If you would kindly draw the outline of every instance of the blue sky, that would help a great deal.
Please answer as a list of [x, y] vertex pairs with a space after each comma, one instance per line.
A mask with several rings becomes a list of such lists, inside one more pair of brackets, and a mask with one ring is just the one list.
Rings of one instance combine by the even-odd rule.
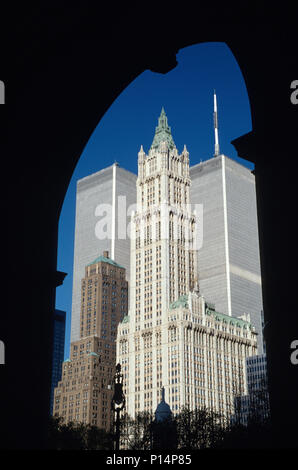
[[181, 152], [185, 143], [190, 155], [190, 165], [212, 158], [214, 151], [213, 110], [213, 90], [216, 89], [218, 110], [220, 152], [252, 169], [254, 165], [238, 158], [234, 148], [230, 142], [235, 138], [251, 131], [251, 118], [249, 101], [244, 80], [237, 62], [229, 48], [223, 43], [206, 43], [181, 49], [177, 55], [178, 66], [166, 75], [146, 71], [131, 83], [114, 102], [97, 126], [87, 144], [76, 167], [65, 198], [59, 222], [57, 269], [67, 273], [64, 284], [56, 289], [56, 308], [67, 311], [65, 351], [65, 359], [69, 353], [71, 314], [73, 256], [74, 244], [76, 181], [117, 161], [121, 167], [137, 173], [137, 154], [142, 143], [146, 154], [152, 142], [157, 121], [163, 105], [167, 116], [177, 150]]

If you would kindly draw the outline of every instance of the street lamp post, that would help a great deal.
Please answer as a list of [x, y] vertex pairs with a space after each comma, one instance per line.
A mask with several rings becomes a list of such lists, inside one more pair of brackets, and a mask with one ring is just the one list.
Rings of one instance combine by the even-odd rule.
[[112, 409], [116, 415], [116, 419], [114, 423], [115, 429], [115, 450], [119, 450], [120, 436], [120, 412], [124, 409], [125, 405], [125, 397], [123, 391], [123, 374], [121, 374], [121, 365], [118, 363], [116, 367], [116, 372], [114, 382], [114, 394], [112, 400], [112, 404], [111, 402]]

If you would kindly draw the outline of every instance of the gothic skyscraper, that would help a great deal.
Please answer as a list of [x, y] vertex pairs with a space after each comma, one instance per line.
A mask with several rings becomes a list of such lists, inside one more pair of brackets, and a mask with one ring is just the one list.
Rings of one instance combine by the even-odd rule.
[[[215, 312], [215, 306], [207, 302], [199, 293], [197, 258], [199, 239], [200, 215], [191, 210], [189, 164], [189, 156], [186, 146], [180, 155], [174, 142], [164, 109], [162, 108], [151, 147], [147, 156], [141, 146], [138, 156], [137, 209], [131, 218], [130, 311], [118, 327], [117, 342], [117, 361], [121, 363], [124, 377], [124, 390], [127, 400], [127, 411], [132, 416], [143, 410], [154, 411], [160, 399], [161, 387], [165, 387], [171, 408], [175, 412], [183, 405], [213, 407], [223, 412], [232, 412], [234, 392], [245, 392], [245, 357], [254, 354], [256, 346], [255, 334], [249, 322], [249, 317], [235, 318]], [[233, 336], [238, 339], [233, 342]]]
[[132, 307], [135, 307], [135, 324], [142, 329], [161, 321], [161, 316], [169, 307], [170, 303], [194, 287], [197, 268], [194, 246], [195, 216], [191, 213], [189, 193], [190, 186], [189, 169], [189, 155], [185, 146], [183, 152], [179, 155], [173, 140], [164, 109], [162, 109], [158, 124], [148, 156], [146, 156], [142, 147], [138, 155], [137, 204], [137, 210], [132, 218], [131, 225], [132, 234], [131, 253], [131, 270], [137, 274], [131, 281], [130, 298]]

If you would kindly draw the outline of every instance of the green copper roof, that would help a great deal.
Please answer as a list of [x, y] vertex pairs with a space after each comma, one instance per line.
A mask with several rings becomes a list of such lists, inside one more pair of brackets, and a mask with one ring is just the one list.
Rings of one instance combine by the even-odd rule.
[[235, 317], [230, 316], [222, 313], [216, 312], [216, 311], [212, 309], [206, 308], [206, 314], [214, 316], [216, 320], [225, 322], [226, 323], [246, 329], [251, 327], [250, 323], [242, 319]]
[[127, 315], [125, 316], [124, 317], [122, 321], [122, 323], [128, 323], [129, 321], [129, 316]]
[[[245, 328], [243, 329], [251, 328], [251, 324], [249, 322], [239, 318], [230, 316], [222, 313], [217, 312], [214, 308], [214, 304], [209, 303], [205, 302], [206, 307], [205, 311], [207, 315], [212, 315], [216, 320], [220, 321], [240, 327]], [[178, 308], [188, 308], [188, 295], [181, 295], [179, 299], [175, 301], [170, 304], [169, 309], [172, 310]]]
[[93, 352], [92, 352], [88, 354], [88, 356], [92, 356], [99, 357], [99, 355], [97, 353]]
[[92, 262], [87, 265], [88, 266], [90, 266], [99, 262], [103, 262], [122, 268], [124, 267], [120, 265], [111, 259], [103, 256], [104, 255], [101, 255]]
[[173, 149], [175, 146], [171, 132], [171, 128], [168, 125], [167, 117], [165, 113], [163, 106], [161, 112], [159, 119], [158, 120], [158, 125], [155, 130], [155, 133], [153, 141], [151, 147], [151, 149], [157, 149], [162, 141], [166, 141], [170, 149]]
[[181, 295], [178, 300], [171, 303], [169, 307], [170, 309], [181, 308], [179, 307], [188, 308], [188, 296], [186, 295]]

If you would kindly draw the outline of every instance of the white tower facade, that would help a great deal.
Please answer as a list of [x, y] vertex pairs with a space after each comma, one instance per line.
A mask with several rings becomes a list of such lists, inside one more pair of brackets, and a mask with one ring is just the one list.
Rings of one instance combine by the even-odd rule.
[[192, 184], [190, 194], [192, 204], [202, 203], [203, 207], [203, 242], [198, 253], [198, 275], [200, 282], [200, 293], [209, 301], [215, 304], [218, 311], [231, 316], [237, 317], [249, 312], [251, 322], [258, 335], [258, 354], [263, 353], [263, 340], [261, 314], [263, 308], [258, 229], [256, 200], [255, 177], [248, 168], [226, 156], [222, 154], [191, 167], [190, 172]]
[[[197, 275], [197, 235], [200, 222], [191, 210], [190, 197], [189, 156], [186, 148], [179, 154], [173, 140], [164, 109], [162, 109], [151, 147], [147, 156], [142, 147], [138, 155], [137, 208], [131, 219], [130, 311], [118, 326], [117, 345], [117, 361], [121, 364], [124, 377], [124, 392], [126, 396], [127, 412], [132, 416], [141, 411], [154, 411], [161, 398], [161, 386], [165, 389], [172, 411], [177, 412], [182, 405], [216, 407], [225, 411], [232, 406], [234, 389], [245, 391], [245, 357], [253, 353], [255, 345], [255, 335], [247, 318], [241, 320], [218, 314], [199, 294]], [[229, 360], [229, 366], [223, 379], [218, 376], [216, 345], [222, 353], [222, 368], [226, 359], [231, 353], [230, 323], [234, 319], [233, 330], [241, 341], [233, 350], [237, 367]], [[215, 335], [215, 330], [224, 334], [223, 342]], [[223, 389], [222, 380], [227, 380], [227, 388]], [[217, 394], [219, 386], [223, 397]]]
[[[136, 175], [122, 168], [116, 163], [77, 181], [76, 198], [75, 231], [73, 278], [71, 327], [71, 342], [79, 340], [81, 336], [80, 314], [81, 310], [81, 282], [85, 275], [85, 266], [95, 259], [102, 251], [108, 251], [112, 259], [125, 268], [128, 282], [130, 277], [130, 238], [126, 234], [126, 229], [129, 222], [129, 208], [135, 206], [136, 196]], [[120, 216], [124, 224], [119, 223]]]

